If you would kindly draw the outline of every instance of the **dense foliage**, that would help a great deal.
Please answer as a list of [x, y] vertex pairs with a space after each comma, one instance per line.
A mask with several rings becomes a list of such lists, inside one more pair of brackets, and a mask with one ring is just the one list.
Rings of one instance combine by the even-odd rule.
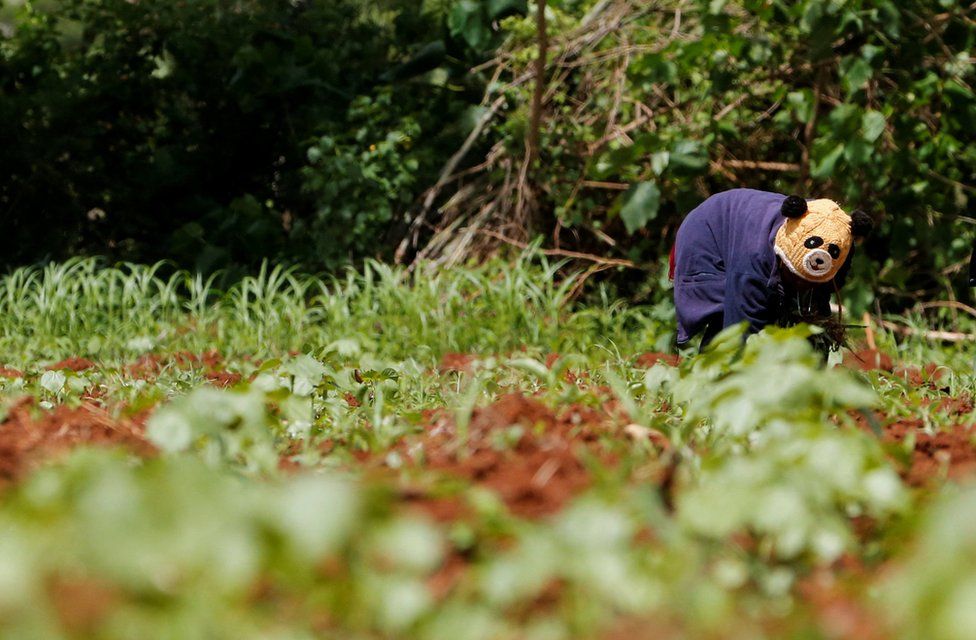
[[[48, 2], [2, 3], [7, 37], [0, 36], [0, 211], [5, 227], [0, 261], [9, 265], [78, 252], [94, 252], [144, 260], [168, 257], [205, 271], [228, 265], [256, 265], [262, 257], [278, 256], [320, 267], [340, 264], [358, 256], [383, 253], [390, 232], [420, 188], [431, 180], [440, 158], [456, 146], [470, 101], [465, 44], [451, 41], [447, 8], [436, 3], [358, 1], [299, 2], [52, 0]], [[437, 66], [438, 75], [421, 75]]]

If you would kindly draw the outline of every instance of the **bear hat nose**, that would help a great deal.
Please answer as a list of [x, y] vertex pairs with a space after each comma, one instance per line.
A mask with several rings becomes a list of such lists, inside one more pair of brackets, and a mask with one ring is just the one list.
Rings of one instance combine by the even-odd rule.
[[802, 262], [802, 270], [809, 275], [819, 279], [827, 276], [834, 265], [834, 261], [828, 253], [821, 249], [814, 249], [806, 254]]

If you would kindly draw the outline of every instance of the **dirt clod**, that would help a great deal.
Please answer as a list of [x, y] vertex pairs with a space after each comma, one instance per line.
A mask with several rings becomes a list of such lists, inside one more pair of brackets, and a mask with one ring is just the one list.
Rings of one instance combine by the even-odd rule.
[[71, 357], [50, 365], [46, 369], [54, 371], [65, 370], [65, 369], [78, 372], [93, 368], [97, 365], [94, 362], [86, 358], [80, 357]]
[[650, 368], [659, 362], [672, 367], [676, 367], [680, 365], [681, 359], [679, 355], [657, 352], [648, 352], [638, 356], [636, 360], [636, 364], [641, 367]]
[[874, 349], [869, 349], [865, 348], [857, 351], [845, 351], [843, 359], [844, 365], [852, 369], [864, 371], [872, 371], [876, 370], [888, 372], [894, 372], [894, 363], [890, 355]]
[[454, 372], [459, 373], [470, 373], [474, 363], [477, 359], [475, 355], [462, 353], [445, 353], [442, 358], [437, 370], [442, 374]]

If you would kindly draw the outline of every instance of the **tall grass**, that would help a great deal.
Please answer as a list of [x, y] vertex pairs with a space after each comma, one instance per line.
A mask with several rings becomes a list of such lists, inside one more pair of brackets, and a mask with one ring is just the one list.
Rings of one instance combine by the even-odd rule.
[[564, 272], [566, 265], [529, 252], [511, 264], [501, 262], [429, 273], [421, 269], [413, 272], [374, 261], [335, 276], [317, 277], [279, 266], [267, 265], [223, 291], [216, 288], [217, 277], [169, 270], [165, 264], [107, 266], [95, 259], [75, 259], [42, 267], [23, 267], [0, 279], [0, 362], [19, 364], [70, 356], [127, 357], [138, 351], [218, 348], [227, 354], [275, 355], [294, 350], [314, 351], [340, 340], [352, 340], [382, 357], [428, 360], [449, 352], [503, 353], [523, 349], [539, 351], [635, 350], [650, 348], [650, 336], [668, 336], [670, 313], [661, 307], [628, 307], [599, 291], [586, 306], [570, 300], [581, 274]]

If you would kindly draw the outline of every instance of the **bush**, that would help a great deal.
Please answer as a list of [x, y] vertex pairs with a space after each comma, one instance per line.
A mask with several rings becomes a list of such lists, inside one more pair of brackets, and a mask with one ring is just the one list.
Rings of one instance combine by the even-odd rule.
[[7, 39], [0, 38], [0, 205], [6, 225], [0, 263], [15, 264], [80, 252], [96, 252], [139, 261], [167, 258], [205, 270], [232, 265], [254, 265], [266, 256], [306, 262], [312, 267], [333, 266], [352, 257], [385, 254], [384, 233], [440, 167], [438, 156], [457, 146], [470, 96], [464, 84], [452, 80], [471, 51], [450, 41], [447, 6], [417, 12], [416, 2], [347, 0], [279, 2], [214, 0], [117, 2], [109, 0], [48, 0], [5, 11]]

